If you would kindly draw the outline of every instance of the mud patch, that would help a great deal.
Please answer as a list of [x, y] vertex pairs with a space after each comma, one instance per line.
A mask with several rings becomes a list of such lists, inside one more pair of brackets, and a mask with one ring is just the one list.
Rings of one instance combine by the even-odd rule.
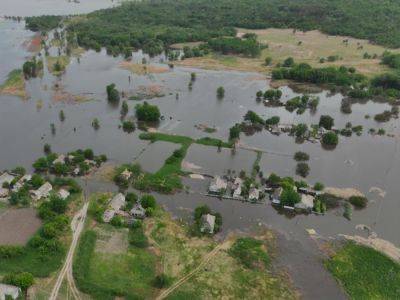
[[342, 188], [328, 187], [324, 189], [324, 191], [325, 193], [330, 194], [336, 197], [340, 198], [347, 199], [353, 196], [357, 196], [364, 197], [366, 196], [360, 191], [354, 188]]

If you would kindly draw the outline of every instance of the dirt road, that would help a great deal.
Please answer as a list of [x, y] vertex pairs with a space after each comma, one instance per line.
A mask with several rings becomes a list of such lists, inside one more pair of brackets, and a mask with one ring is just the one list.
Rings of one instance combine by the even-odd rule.
[[76, 288], [73, 280], [72, 273], [72, 265], [74, 253], [79, 240], [79, 238], [84, 226], [88, 207], [89, 203], [87, 201], [82, 208], [73, 218], [71, 223], [71, 227], [73, 234], [73, 239], [71, 244], [64, 264], [59, 274], [53, 289], [49, 298], [49, 300], [55, 300], [58, 298], [58, 294], [65, 275], [67, 275], [67, 279], [69, 283], [73, 295], [75, 299], [80, 299], [79, 292]]

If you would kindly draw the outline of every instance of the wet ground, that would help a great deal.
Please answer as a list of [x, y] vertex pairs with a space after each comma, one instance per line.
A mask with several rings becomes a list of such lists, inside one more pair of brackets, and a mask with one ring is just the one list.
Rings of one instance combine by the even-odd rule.
[[[253, 110], [265, 118], [279, 114], [283, 123], [317, 123], [321, 114], [329, 114], [335, 118], [335, 126], [342, 129], [349, 120], [354, 125], [364, 125], [363, 136], [340, 137], [340, 143], [334, 151], [326, 151], [318, 144], [306, 143], [297, 145], [293, 138], [285, 135], [274, 136], [264, 130], [251, 136], [242, 135], [241, 142], [245, 145], [263, 150], [260, 166], [265, 176], [273, 172], [283, 176], [294, 176], [296, 164], [292, 157], [296, 151], [304, 151], [310, 154], [310, 174], [306, 180], [312, 184], [319, 180], [327, 186], [358, 188], [371, 199], [367, 209], [354, 211], [351, 222], [342, 217], [342, 211], [331, 211], [324, 216], [302, 215], [290, 218], [280, 214], [269, 204], [250, 204], [237, 201], [216, 199], [201, 195], [207, 190], [208, 180], [183, 179], [192, 192], [183, 192], [176, 195], [158, 195], [157, 200], [176, 216], [185, 217], [198, 205], [205, 203], [223, 215], [223, 235], [230, 230], [241, 230], [259, 224], [266, 224], [281, 233], [279, 243], [285, 251], [278, 264], [289, 268], [296, 286], [300, 288], [307, 299], [320, 299], [325, 290], [325, 298], [335, 299], [342, 298], [343, 294], [324, 270], [321, 263], [322, 257], [304, 230], [312, 228], [327, 238], [341, 234], [363, 234], [354, 227], [358, 224], [366, 224], [382, 238], [399, 245], [400, 208], [398, 179], [400, 174], [400, 167], [398, 138], [372, 136], [367, 133], [368, 129], [384, 127], [388, 132], [398, 135], [399, 120], [393, 120], [384, 124], [378, 124], [372, 119], [365, 119], [366, 114], [374, 115], [390, 108], [387, 104], [369, 102], [352, 106], [352, 114], [347, 115], [340, 112], [341, 94], [331, 95], [325, 91], [319, 94], [320, 104], [316, 113], [306, 112], [302, 115], [287, 112], [284, 108], [268, 108], [255, 100], [256, 91], [268, 89], [269, 82], [258, 74], [238, 72], [214, 71], [177, 67], [164, 73], [143, 75], [134, 75], [118, 66], [122, 59], [107, 56], [105, 52], [88, 51], [79, 58], [73, 58], [64, 75], [60, 79], [45, 71], [43, 78], [31, 79], [26, 86], [31, 98], [24, 100], [11, 96], [0, 95], [0, 170], [21, 165], [29, 169], [33, 161], [42, 155], [44, 143], [50, 143], [54, 152], [65, 152], [81, 148], [92, 148], [97, 153], [105, 153], [112, 163], [118, 164], [137, 161], [148, 171], [153, 172], [159, 169], [165, 159], [176, 149], [177, 145], [162, 143], [151, 144], [138, 138], [139, 129], [129, 135], [120, 129], [120, 105], [114, 106], [107, 103], [105, 90], [106, 84], [115, 83], [119, 90], [131, 94], [143, 86], [160, 86], [166, 96], [148, 101], [159, 106], [165, 118], [159, 125], [158, 130], [168, 133], [187, 135], [193, 137], [213, 136], [227, 140], [230, 126], [241, 121], [247, 110]], [[201, 173], [216, 175], [230, 170], [250, 172], [256, 156], [254, 151], [239, 149], [234, 155], [227, 149], [218, 152], [216, 148], [192, 144], [185, 159], [185, 163]], [[34, 34], [24, 30], [24, 24], [0, 19], [0, 34], [3, 38], [0, 43], [0, 82], [4, 81], [9, 71], [21, 66], [25, 59], [31, 55], [24, 49], [23, 43]], [[64, 92], [85, 97], [90, 101], [79, 103], [68, 101], [56, 101], [54, 83], [61, 83]], [[91, 181], [87, 183], [89, 191], [113, 191], [117, 188], [111, 183]], [[204, 124], [217, 128], [217, 132], [209, 135], [194, 127], [199, 124]], [[76, 4], [62, 1], [60, 13], [68, 13]], [[9, 4], [16, 2], [7, 0], [0, 5], [3, 14], [12, 14]], [[145, 57], [154, 66], [164, 66], [162, 56], [153, 58]], [[287, 87], [283, 87], [283, 100], [289, 99], [297, 94]], [[216, 89], [223, 85], [226, 91], [224, 99], [216, 99]], [[384, 197], [369, 192], [372, 187], [378, 187], [387, 192]], [[188, 89], [191, 71], [197, 74], [192, 90]], [[94, 118], [99, 118], [100, 128], [97, 132], [90, 124]], [[129, 116], [132, 116], [137, 101], [129, 100]], [[141, 63], [143, 54], [139, 52], [132, 57], [134, 62]], [[67, 117], [63, 123], [59, 120], [58, 115], [61, 108]], [[50, 123], [55, 123], [56, 135], [51, 134]], [[22, 15], [30, 11], [20, 10], [16, 15]], [[104, 5], [111, 1], [101, 0]], [[61, 11], [64, 4], [69, 8]], [[49, 9], [45, 13], [55, 13]]]

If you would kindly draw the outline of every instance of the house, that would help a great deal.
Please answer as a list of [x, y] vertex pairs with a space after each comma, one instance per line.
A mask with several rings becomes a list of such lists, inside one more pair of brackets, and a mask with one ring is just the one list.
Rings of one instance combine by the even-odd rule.
[[121, 193], [119, 193], [113, 197], [110, 201], [108, 207], [108, 209], [104, 212], [103, 216], [103, 220], [105, 223], [109, 223], [116, 213], [121, 210], [121, 209], [125, 204], [125, 196]]
[[202, 225], [200, 231], [203, 232], [211, 233], [211, 235], [214, 231], [215, 223], [215, 216], [210, 214], [207, 214], [202, 216]]
[[26, 175], [25, 175], [19, 179], [17, 183], [15, 183], [12, 190], [13, 192], [17, 192], [23, 187], [25, 183], [31, 180], [32, 176], [28, 174]]
[[121, 174], [121, 175], [125, 180], [129, 180], [132, 175], [132, 171], [131, 173], [128, 169], [125, 169]]
[[209, 186], [209, 192], [210, 194], [219, 195], [221, 192], [222, 191], [227, 189], [227, 182], [219, 176], [216, 176]]
[[68, 198], [70, 196], [70, 192], [68, 192], [68, 191], [64, 189], [60, 189], [58, 192], [58, 196], [62, 199], [64, 200]]
[[314, 197], [310, 195], [306, 194], [301, 194], [301, 200], [300, 202], [295, 204], [295, 208], [302, 210], [312, 210], [312, 209], [314, 205]]
[[65, 156], [62, 154], [58, 156], [58, 158], [53, 161], [53, 164], [59, 163], [61, 164], [65, 164]]
[[1, 175], [0, 176], [0, 187], [3, 187], [3, 185], [6, 181], [9, 185], [14, 179], [16, 177], [12, 175], [7, 172], [5, 172]]
[[23, 178], [22, 176], [18, 182], [24, 183], [30, 181], [32, 179], [32, 175], [28, 174], [24, 175]]
[[259, 199], [260, 193], [259, 189], [255, 188], [256, 187], [251, 187], [249, 191], [249, 201], [258, 201]]
[[136, 204], [130, 211], [131, 216], [135, 218], [142, 219], [144, 219], [146, 217], [146, 213], [145, 209], [140, 205], [142, 204]]
[[40, 187], [36, 190], [31, 191], [31, 195], [33, 199], [34, 200], [36, 201], [49, 196], [49, 195], [52, 190], [52, 185], [48, 182], [46, 182]]
[[19, 296], [21, 292], [21, 289], [18, 287], [11, 285], [0, 283], [0, 300], [10, 299], [17, 299]]

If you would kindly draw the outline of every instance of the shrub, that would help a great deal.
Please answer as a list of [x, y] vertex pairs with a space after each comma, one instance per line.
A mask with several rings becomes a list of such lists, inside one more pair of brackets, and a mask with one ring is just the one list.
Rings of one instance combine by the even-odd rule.
[[327, 132], [329, 133], [325, 133], [322, 137], [322, 142], [324, 145], [331, 146], [336, 146], [338, 143], [338, 135], [336, 133], [332, 132]]
[[141, 203], [142, 207], [146, 209], [149, 208], [153, 208], [153, 210], [156, 206], [156, 201], [154, 197], [155, 196], [149, 195], [143, 195], [141, 198]]
[[278, 116], [274, 116], [270, 118], [265, 121], [265, 124], [268, 125], [272, 126], [275, 125], [279, 124], [280, 120], [280, 117]]
[[129, 133], [133, 132], [135, 129], [135, 124], [131, 121], [124, 121], [122, 124], [123, 131]]
[[139, 104], [135, 106], [136, 112], [136, 117], [137, 117], [139, 121], [151, 122], [155, 122], [159, 120], [161, 115], [160, 114], [159, 108], [155, 105], [151, 105], [146, 102], [142, 103], [144, 104]]
[[310, 158], [308, 154], [304, 152], [299, 151], [294, 154], [294, 159], [297, 161], [308, 161]]
[[220, 99], [224, 98], [225, 94], [225, 90], [224, 87], [221, 86], [217, 88], [217, 97]]
[[320, 183], [322, 182], [317, 182], [313, 185], [315, 186], [313, 187], [315, 191], [322, 191], [324, 188], [324, 184]]
[[334, 125], [334, 120], [331, 116], [327, 115], [321, 115], [319, 123], [319, 126], [324, 128], [328, 130], [332, 130], [331, 129]]
[[296, 174], [301, 176], [303, 177], [307, 177], [309, 173], [310, 169], [308, 164], [303, 162], [301, 162], [297, 164], [296, 169]]
[[349, 198], [349, 202], [354, 206], [359, 209], [364, 208], [368, 205], [367, 204], [368, 201], [366, 197], [358, 196], [353, 196]]
[[284, 188], [282, 193], [281, 196], [281, 205], [285, 206], [289, 206], [293, 207], [295, 204], [300, 202], [301, 200], [301, 196], [291, 187], [286, 187], [288, 188]]
[[156, 276], [153, 282], [153, 284], [155, 287], [161, 289], [170, 286], [172, 282], [172, 278], [171, 278], [163, 273], [161, 274]]

